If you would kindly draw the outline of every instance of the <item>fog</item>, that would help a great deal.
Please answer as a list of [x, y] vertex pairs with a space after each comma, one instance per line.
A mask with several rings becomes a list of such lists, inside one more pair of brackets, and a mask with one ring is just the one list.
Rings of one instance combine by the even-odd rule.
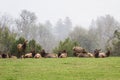
[[119, 17], [120, 11], [119, 9], [120, 5], [120, 1], [118, 0], [0, 0], [0, 11], [2, 14], [7, 13], [16, 18], [17, 17], [18, 17], [21, 11], [21, 10], [25, 9], [29, 11], [33, 12], [37, 15], [38, 19], [38, 22], [45, 23], [46, 20], [50, 20], [53, 25], [55, 25], [55, 24], [59, 18], [64, 19], [66, 17], [70, 17], [71, 20], [74, 26], [77, 25], [84, 26], [82, 27], [88, 28], [91, 23], [92, 18], [93, 19], [95, 19], [99, 16], [103, 16], [108, 14], [114, 16], [115, 19], [120, 20], [120, 15]]

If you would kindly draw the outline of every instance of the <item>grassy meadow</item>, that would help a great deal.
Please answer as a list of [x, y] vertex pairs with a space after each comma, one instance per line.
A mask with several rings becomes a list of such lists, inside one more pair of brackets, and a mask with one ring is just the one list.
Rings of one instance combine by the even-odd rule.
[[0, 80], [120, 80], [120, 58], [118, 57], [100, 58], [79, 58], [72, 57], [68, 58], [50, 58], [32, 59], [0, 59]]

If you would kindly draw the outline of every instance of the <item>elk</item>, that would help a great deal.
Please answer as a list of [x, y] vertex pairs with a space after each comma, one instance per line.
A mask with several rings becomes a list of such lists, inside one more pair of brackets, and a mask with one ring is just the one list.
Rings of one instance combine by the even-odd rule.
[[28, 53], [24, 55], [24, 58], [32, 58], [32, 56], [33, 58], [32, 53]]
[[34, 58], [41, 58], [41, 54], [37, 53], [38, 54], [35, 54]]
[[111, 53], [109, 49], [105, 54], [104, 52], [100, 52], [101, 50], [102, 49], [97, 50], [99, 49], [95, 49], [94, 52], [95, 59], [96, 58], [102, 58], [109, 57]]
[[57, 55], [53, 53], [46, 53], [44, 49], [40, 52], [42, 57], [49, 58], [57, 58]]
[[28, 40], [25, 40], [23, 44], [21, 44], [21, 43], [17, 45], [18, 53], [19, 54], [18, 57], [19, 59], [23, 53], [25, 53], [26, 48]]
[[58, 57], [61, 58], [66, 58], [67, 57], [67, 53], [66, 50], [62, 50], [64, 51], [59, 52]]

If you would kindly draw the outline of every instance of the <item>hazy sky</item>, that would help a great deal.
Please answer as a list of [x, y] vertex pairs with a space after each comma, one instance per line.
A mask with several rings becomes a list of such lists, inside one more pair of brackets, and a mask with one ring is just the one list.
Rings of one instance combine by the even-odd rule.
[[13, 16], [14, 17], [18, 17], [19, 13], [20, 15], [21, 10], [26, 9], [33, 12], [37, 15], [39, 22], [46, 22], [44, 21], [49, 20], [53, 23], [57, 22], [58, 19], [61, 18], [63, 19], [68, 16], [71, 20], [73, 23], [73, 25], [80, 25], [84, 27], [88, 27], [90, 24], [92, 19], [96, 19], [99, 16], [103, 16], [107, 14], [114, 16], [114, 18], [120, 21], [120, 0], [0, 0], [0, 14], [7, 13]]

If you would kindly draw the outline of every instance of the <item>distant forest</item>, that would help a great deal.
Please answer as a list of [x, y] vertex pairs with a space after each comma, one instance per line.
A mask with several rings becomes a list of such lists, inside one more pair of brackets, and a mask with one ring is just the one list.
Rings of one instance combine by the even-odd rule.
[[[68, 49], [71, 45], [71, 43], [73, 43], [75, 47], [75, 43], [76, 44], [84, 48], [89, 52], [93, 52], [96, 49], [102, 49], [100, 50], [105, 51], [108, 49], [112, 51], [112, 55], [115, 56], [120, 56], [120, 22], [116, 20], [115, 19], [114, 17], [110, 15], [100, 16], [95, 20], [92, 20], [90, 26], [89, 24], [89, 29], [85, 29], [84, 26], [73, 26], [72, 23], [71, 19], [68, 17], [67, 16], [64, 20], [60, 19], [57, 22], [54, 26], [53, 26], [49, 20], [44, 23], [44, 24], [37, 21], [37, 17], [34, 12], [33, 12], [26, 10], [22, 10], [19, 16], [20, 17], [14, 18], [13, 17], [6, 15], [0, 15], [0, 53], [14, 53], [13, 46], [15, 47], [15, 42], [19, 40], [21, 37], [25, 39], [30, 41], [34, 40], [34, 43], [40, 46], [48, 52], [53, 52], [61, 46], [62, 47], [64, 47], [60, 49]], [[67, 45], [64, 45], [65, 44]]]

